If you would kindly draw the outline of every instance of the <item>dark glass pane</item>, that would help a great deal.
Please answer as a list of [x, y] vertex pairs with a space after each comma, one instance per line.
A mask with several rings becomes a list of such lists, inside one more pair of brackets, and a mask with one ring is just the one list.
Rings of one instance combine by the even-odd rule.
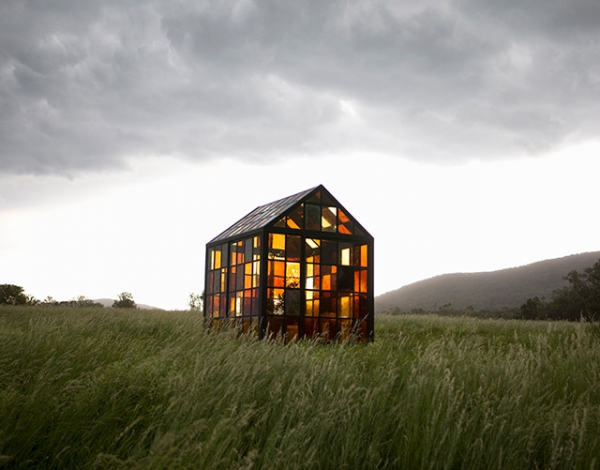
[[294, 235], [287, 235], [285, 245], [286, 249], [285, 251], [287, 261], [300, 261], [301, 249], [301, 237]]
[[335, 317], [337, 310], [337, 295], [329, 292], [322, 292], [320, 302], [320, 313], [321, 317]]
[[304, 328], [305, 336], [309, 338], [313, 337], [318, 331], [318, 319], [309, 318], [305, 318], [304, 323]]
[[305, 204], [305, 229], [310, 230], [319, 231], [321, 227], [321, 211], [320, 206], [311, 204]]
[[284, 307], [286, 315], [296, 316], [300, 315], [300, 303], [301, 301], [300, 290], [296, 289], [286, 289], [285, 292]]
[[252, 238], [245, 240], [245, 261], [246, 263], [252, 261], [253, 257], [253, 240]]
[[229, 249], [228, 251], [229, 246], [226, 242], [221, 245], [221, 252], [222, 252], [221, 256], [222, 262], [221, 261], [222, 266], [228, 266], [229, 256], [228, 258]]
[[221, 278], [219, 270], [214, 272], [210, 274], [214, 274], [213, 279], [213, 288], [211, 292], [216, 293], [220, 292], [221, 281], [220, 276]]
[[315, 194], [308, 199], [308, 202], [319, 203], [320, 203], [321, 199], [321, 191], [317, 191]]
[[324, 191], [321, 195], [321, 203], [324, 204], [331, 205], [335, 205], [335, 201], [325, 192]]
[[244, 287], [244, 271], [242, 266], [238, 266], [240, 267], [237, 267], [236, 280], [236, 290], [242, 290]]
[[353, 291], [355, 279], [354, 278], [355, 269], [351, 266], [340, 266], [338, 270], [337, 276], [337, 290], [344, 291]]
[[230, 268], [229, 281], [229, 291], [233, 291], [235, 290], [236, 282], [236, 275], [238, 267], [234, 266]]
[[283, 321], [282, 317], [274, 316], [269, 315], [268, 317], [267, 315], [267, 333], [270, 334], [275, 335], [275, 336], [281, 333], [283, 326]]
[[337, 248], [337, 243], [333, 241], [322, 240], [321, 247], [321, 262], [324, 264], [337, 264], [338, 257]]
[[274, 225], [275, 227], [279, 227], [282, 228], [286, 226], [286, 217], [283, 217], [277, 221]]

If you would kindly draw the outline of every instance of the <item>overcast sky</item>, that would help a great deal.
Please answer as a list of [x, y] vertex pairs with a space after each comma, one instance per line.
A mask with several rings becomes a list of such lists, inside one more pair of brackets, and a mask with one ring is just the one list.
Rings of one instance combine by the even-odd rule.
[[257, 206], [323, 183], [376, 238], [376, 294], [442, 273], [493, 270], [600, 248], [597, 185], [600, 172], [600, 4], [597, 0], [463, 1], [132, 1], [0, 1], [0, 283], [17, 283], [37, 297], [114, 297], [122, 291], [131, 291], [136, 301], [168, 308], [185, 308], [188, 293], [202, 291], [205, 243]]

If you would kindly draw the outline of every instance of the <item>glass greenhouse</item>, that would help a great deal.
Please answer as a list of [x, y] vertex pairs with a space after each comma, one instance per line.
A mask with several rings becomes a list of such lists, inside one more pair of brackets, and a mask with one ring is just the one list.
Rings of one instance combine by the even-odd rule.
[[288, 341], [294, 338], [319, 336], [327, 341], [336, 338], [356, 337], [362, 341], [374, 340], [373, 260], [374, 256], [374, 239], [328, 191], [323, 185], [316, 187], [271, 203], [258, 207], [212, 240], [206, 246], [205, 300], [204, 314], [216, 324], [224, 320], [235, 320], [242, 324], [244, 331], [255, 331], [260, 339], [271, 334]]

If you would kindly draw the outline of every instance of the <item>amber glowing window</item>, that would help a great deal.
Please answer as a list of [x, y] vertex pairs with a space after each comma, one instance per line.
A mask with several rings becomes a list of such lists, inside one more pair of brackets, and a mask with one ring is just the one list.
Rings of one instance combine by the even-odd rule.
[[361, 248], [361, 252], [360, 259], [361, 257], [360, 266], [363, 267], [367, 267], [368, 265], [368, 246], [366, 245], [362, 245]]
[[351, 221], [347, 215], [340, 209], [338, 209], [338, 217], [339, 219], [338, 232], [344, 234], [351, 235], [353, 232], [353, 225]]
[[351, 296], [347, 295], [342, 295], [339, 299], [339, 315], [340, 317], [349, 318], [351, 317], [351, 307], [352, 305], [351, 300]]
[[286, 262], [286, 281], [285, 283], [286, 287], [297, 288], [300, 286], [300, 263], [296, 262]]
[[285, 259], [285, 234], [270, 233], [269, 236], [269, 258], [276, 259]]

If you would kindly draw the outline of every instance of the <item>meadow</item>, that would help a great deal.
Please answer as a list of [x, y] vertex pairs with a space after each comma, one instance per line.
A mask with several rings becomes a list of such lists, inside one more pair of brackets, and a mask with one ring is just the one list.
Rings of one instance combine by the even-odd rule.
[[199, 313], [60, 307], [0, 307], [0, 468], [173, 469], [181, 468], [332, 469], [382, 468], [407, 469], [600, 469], [600, 324], [544, 322], [405, 315], [376, 317], [375, 342], [369, 344], [298, 342], [283, 345], [275, 341], [258, 341], [231, 331], [216, 332], [206, 328]]

